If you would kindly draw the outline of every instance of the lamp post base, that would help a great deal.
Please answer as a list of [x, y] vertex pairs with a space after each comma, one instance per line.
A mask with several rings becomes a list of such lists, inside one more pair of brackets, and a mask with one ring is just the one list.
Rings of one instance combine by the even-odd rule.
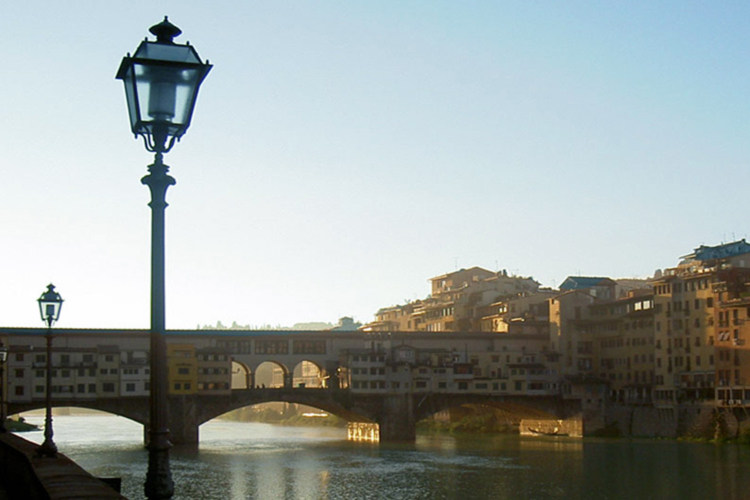
[[53, 441], [49, 440], [45, 440], [36, 450], [36, 455], [42, 457], [46, 457], [53, 458], [57, 456], [58, 449]]
[[172, 498], [174, 491], [174, 484], [171, 475], [169, 459], [169, 451], [171, 444], [168, 440], [168, 432], [150, 432], [150, 441], [148, 445], [149, 455], [148, 469], [147, 474], [144, 491], [146, 496], [149, 500], [158, 499], [165, 499]]

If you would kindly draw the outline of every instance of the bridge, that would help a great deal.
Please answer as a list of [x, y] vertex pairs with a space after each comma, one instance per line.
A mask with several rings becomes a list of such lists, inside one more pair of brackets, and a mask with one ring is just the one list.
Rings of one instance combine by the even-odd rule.
[[[227, 331], [183, 330], [167, 332], [171, 440], [175, 443], [198, 443], [200, 425], [231, 410], [266, 402], [290, 402], [316, 407], [349, 421], [377, 424], [381, 441], [414, 440], [416, 422], [438, 412], [463, 405], [481, 405], [500, 410], [512, 418], [559, 419], [582, 417], [582, 399], [564, 395], [551, 359], [546, 336], [481, 333], [434, 333], [430, 332], [374, 333], [352, 332]], [[54, 330], [52, 400], [55, 407], [71, 406], [95, 409], [117, 414], [147, 426], [148, 419], [148, 331], [139, 330], [94, 330], [58, 329]], [[9, 349], [4, 390], [9, 415], [44, 407], [44, 367], [46, 363], [44, 329], [0, 328], [0, 339]], [[261, 384], [259, 379], [264, 366], [271, 367], [275, 375]]]

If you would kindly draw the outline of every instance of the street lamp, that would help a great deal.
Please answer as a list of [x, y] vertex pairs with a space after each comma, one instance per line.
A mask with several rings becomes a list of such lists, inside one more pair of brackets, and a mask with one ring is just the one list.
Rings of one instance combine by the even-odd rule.
[[41, 319], [47, 324], [46, 345], [46, 373], [45, 420], [44, 441], [37, 449], [37, 453], [41, 456], [55, 457], [57, 453], [57, 448], [53, 440], [51, 401], [52, 367], [52, 355], [51, 351], [52, 337], [52, 326], [59, 318], [63, 300], [59, 293], [56, 292], [53, 284], [49, 284], [46, 291], [39, 297], [38, 302]]
[[131, 127], [136, 137], [141, 136], [148, 151], [155, 153], [154, 163], [148, 167], [149, 174], [140, 180], [150, 188], [152, 217], [151, 244], [150, 412], [149, 433], [149, 463], [144, 492], [148, 498], [171, 498], [174, 490], [169, 463], [169, 430], [168, 426], [166, 346], [163, 334], [165, 330], [164, 243], [164, 214], [167, 204], [165, 198], [168, 187], [176, 182], [168, 173], [169, 167], [163, 163], [163, 156], [188, 129], [200, 85], [212, 66], [202, 62], [192, 45], [175, 44], [172, 39], [181, 34], [181, 30], [169, 22], [165, 15], [164, 21], [151, 27], [149, 31], [156, 36], [156, 42], [143, 40], [132, 57], [128, 54], [122, 61], [116, 77], [124, 82]]
[[4, 395], [5, 391], [5, 387], [3, 381], [5, 366], [8, 354], [8, 348], [4, 344], [0, 343], [0, 433], [5, 433], [7, 430], [5, 426], [6, 415], [5, 408], [5, 399]]

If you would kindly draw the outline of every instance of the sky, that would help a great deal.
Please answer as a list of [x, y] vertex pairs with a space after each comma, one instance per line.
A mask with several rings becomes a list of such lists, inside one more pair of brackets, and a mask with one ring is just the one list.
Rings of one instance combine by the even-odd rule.
[[114, 78], [118, 65], [165, 15], [184, 31], [176, 42], [190, 42], [214, 67], [202, 85], [190, 130], [164, 159], [178, 183], [166, 193], [166, 324], [171, 330], [209, 324], [286, 325], [309, 321], [335, 322], [343, 315], [370, 322], [379, 308], [428, 296], [429, 278], [473, 265], [534, 278], [544, 286], [556, 287], [569, 275], [645, 278], [676, 263], [700, 244], [716, 245], [748, 236], [748, 187], [750, 183], [750, 2], [636, 1], [632, 2], [524, 1], [268, 1], [220, 2], [131, 0], [127, 2], [29, 0], [4, 4], [0, 25], [4, 77], [0, 81], [0, 230], [0, 326], [42, 326], [35, 301], [51, 281], [65, 300], [58, 326], [72, 328], [148, 328], [150, 218], [148, 189], [139, 183], [153, 157], [130, 132], [122, 83]]

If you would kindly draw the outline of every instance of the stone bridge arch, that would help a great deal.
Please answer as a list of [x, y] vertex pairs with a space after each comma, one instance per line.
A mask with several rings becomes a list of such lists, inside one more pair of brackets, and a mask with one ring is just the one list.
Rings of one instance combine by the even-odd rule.
[[[249, 388], [253, 389], [281, 388], [284, 387], [290, 388], [292, 385], [292, 372], [285, 363], [272, 359], [266, 359], [258, 362], [253, 366], [249, 367], [253, 375], [254, 385]], [[269, 371], [272, 372], [269, 376]]]
[[496, 396], [461, 394], [452, 393], [448, 394], [430, 393], [422, 396], [417, 402], [413, 413], [417, 421], [427, 418], [437, 413], [453, 408], [467, 406], [480, 406], [489, 408], [503, 413], [515, 421], [523, 419], [558, 419], [572, 416], [580, 411], [580, 406], [577, 401], [567, 405], [558, 396]]
[[306, 359], [298, 362], [292, 369], [292, 387], [299, 388], [324, 388], [327, 376], [325, 370], [318, 363]]
[[245, 407], [264, 403], [277, 402], [295, 403], [312, 407], [325, 411], [348, 421], [369, 422], [374, 422], [367, 408], [360, 408], [352, 404], [350, 395], [342, 391], [333, 391], [321, 388], [263, 388], [250, 390], [234, 390], [229, 398], [212, 398], [208, 396], [198, 396], [196, 400], [196, 424], [200, 425], [231, 411]]
[[[147, 427], [149, 418], [149, 405], [148, 396], [135, 396], [137, 397], [117, 398], [77, 399], [60, 399], [56, 398], [52, 400], [52, 408], [58, 408], [67, 407], [82, 408], [101, 411], [123, 417], [143, 425]], [[13, 402], [7, 403], [7, 414], [11, 415], [36, 410], [42, 410], [46, 408], [45, 401], [21, 402], [23, 403]]]
[[231, 381], [230, 385], [231, 389], [250, 389], [254, 387], [254, 374], [246, 363], [233, 359], [231, 361]]

